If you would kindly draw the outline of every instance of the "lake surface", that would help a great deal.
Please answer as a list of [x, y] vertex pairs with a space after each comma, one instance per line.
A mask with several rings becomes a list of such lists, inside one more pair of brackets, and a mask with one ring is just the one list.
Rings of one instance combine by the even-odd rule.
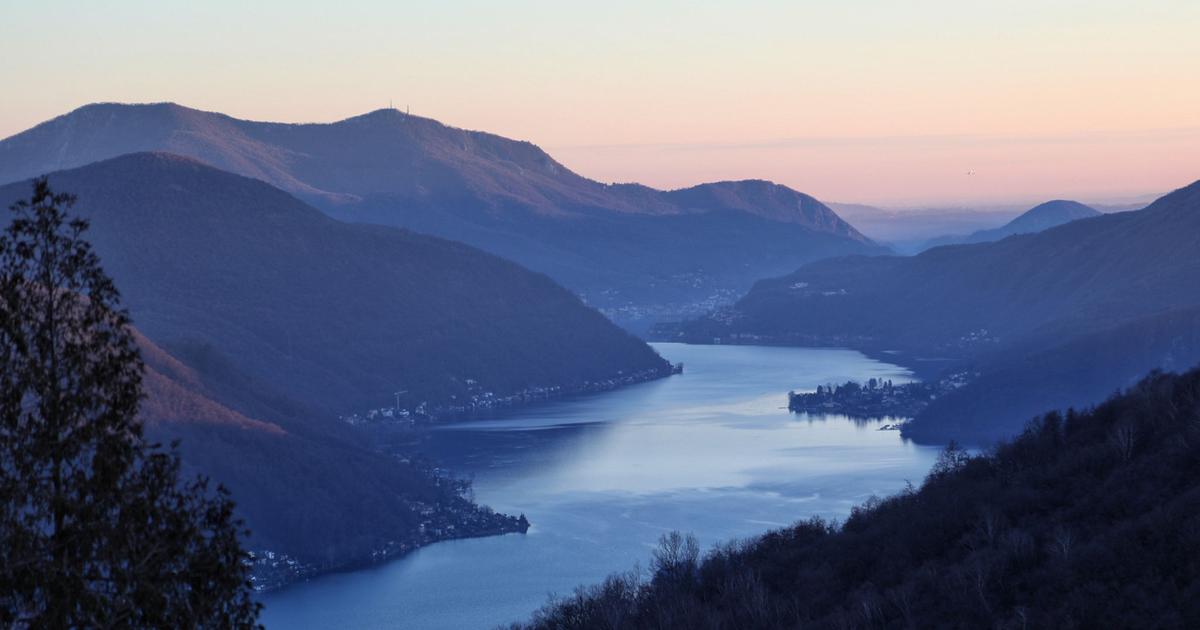
[[490, 419], [456, 423], [433, 430], [423, 444], [424, 451], [460, 476], [473, 476], [477, 500], [505, 513], [525, 513], [533, 524], [529, 533], [437, 543], [379, 567], [318, 578], [264, 597], [266, 628], [336, 628], [485, 629], [527, 618], [553, 594], [569, 594], [577, 585], [595, 583], [610, 573], [645, 565], [659, 536], [674, 529], [695, 534], [703, 545], [752, 536], [815, 514], [841, 518], [872, 494], [885, 495], [902, 489], [908, 479], [919, 485], [939, 450], [903, 441], [897, 431], [879, 430], [883, 422], [856, 422], [843, 416], [807, 417], [786, 411], [788, 390], [813, 390], [817, 385], [872, 378], [912, 381], [909, 371], [848, 350], [735, 346], [653, 345], [666, 359], [685, 363], [685, 374], [589, 397], [555, 402]]

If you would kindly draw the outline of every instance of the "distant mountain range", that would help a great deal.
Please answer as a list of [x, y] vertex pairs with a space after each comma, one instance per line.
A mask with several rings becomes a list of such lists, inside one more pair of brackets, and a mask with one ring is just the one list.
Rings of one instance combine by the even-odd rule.
[[887, 244], [899, 253], [917, 253], [928, 240], [949, 234], [962, 234], [999, 225], [1010, 220], [1019, 214], [1021, 209], [1006, 206], [994, 207], [942, 207], [891, 209], [851, 203], [827, 202], [830, 207], [870, 238]]
[[[252, 545], [267, 544], [316, 562], [360, 557], [415, 531], [421, 506], [456, 504], [452, 492], [407, 465], [374, 453], [339, 416], [400, 404], [415, 413], [490, 403], [511, 396], [543, 397], [668, 375], [670, 365], [647, 346], [545, 276], [465, 245], [389, 227], [338, 222], [272, 185], [171, 154], [136, 153], [49, 175], [53, 188], [80, 196], [73, 213], [91, 220], [89, 237], [145, 339], [150, 397], [143, 412], [161, 436], [184, 437], [185, 463], [231, 485], [257, 537]], [[0, 186], [0, 206], [29, 195], [28, 182]]]
[[[938, 247], [915, 256], [847, 257], [809, 264], [786, 276], [762, 281], [733, 307], [685, 325], [673, 335], [686, 340], [842, 345], [872, 350], [897, 352], [914, 366], [929, 362], [979, 371], [984, 376], [956, 397], [962, 403], [940, 417], [941, 432], [931, 429], [938, 405], [909, 426], [908, 433], [925, 437], [993, 438], [1008, 434], [1028, 418], [1008, 415], [1037, 409], [1094, 402], [1097, 392], [1110, 393], [1155, 366], [1182, 366], [1199, 359], [1192, 330], [1195, 320], [1180, 312], [1200, 305], [1200, 184], [1196, 183], [1160, 198], [1145, 209], [1078, 220], [1034, 234], [1018, 234], [996, 242]], [[1090, 360], [1092, 368], [1074, 380], [1066, 365], [1082, 366]], [[1044, 385], [1026, 388], [1038, 378], [1016, 379], [1023, 370], [1042, 375]], [[970, 400], [994, 402], [984, 414], [977, 405], [966, 406]], [[1125, 340], [1140, 338], [1147, 344], [1135, 351]], [[1007, 392], [1002, 406], [988, 392]], [[1117, 346], [1129, 352], [1112, 353]]]
[[472, 244], [552, 276], [622, 323], [639, 330], [654, 320], [699, 313], [746, 290], [755, 279], [786, 272], [806, 262], [836, 255], [885, 252], [817, 200], [791, 189], [764, 181], [719, 182], [676, 191], [661, 191], [635, 184], [607, 185], [573, 173], [533, 144], [451, 127], [394, 110], [382, 110], [330, 124], [287, 124], [252, 122], [166, 103], [147, 105], [99, 104], [86, 106], [0, 142], [0, 182], [12, 181], [134, 152], [163, 151], [193, 157], [218, 168], [268, 182], [343, 220], [403, 227]]
[[1017, 234], [1035, 233], [1073, 221], [1097, 216], [1101, 214], [1098, 210], [1078, 202], [1066, 200], [1053, 200], [1034, 207], [1002, 226], [997, 228], [976, 231], [970, 234], [961, 236], [945, 236], [933, 239], [926, 243], [925, 249], [943, 245], [977, 243], [996, 241]]

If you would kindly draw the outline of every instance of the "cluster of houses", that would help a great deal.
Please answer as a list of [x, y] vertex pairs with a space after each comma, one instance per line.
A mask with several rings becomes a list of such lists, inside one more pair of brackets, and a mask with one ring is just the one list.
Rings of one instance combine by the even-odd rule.
[[395, 407], [383, 407], [368, 410], [361, 414], [354, 414], [338, 417], [341, 421], [354, 426], [359, 426], [380, 423], [390, 423], [411, 425], [415, 423], [416, 415], [414, 410]]
[[269, 550], [248, 551], [249, 557], [246, 561], [251, 570], [250, 580], [253, 589], [260, 592], [276, 589], [299, 580], [304, 579], [319, 572], [318, 567], [304, 563], [295, 558], [283, 553]]
[[641, 304], [630, 301], [618, 303], [609, 303], [597, 306], [598, 310], [614, 321], [634, 321], [657, 322], [692, 319], [731, 305], [742, 295], [739, 291], [732, 289], [714, 289], [712, 293], [704, 299], [682, 303]]
[[[409, 508], [422, 518], [417, 528], [404, 539], [389, 541], [370, 553], [370, 563], [382, 562], [402, 555], [434, 542], [445, 540], [508, 533], [525, 533], [531, 525], [523, 513], [517, 517], [496, 513], [489, 508], [475, 505], [464, 500], [435, 504], [409, 501]], [[306, 563], [280, 552], [268, 550], [251, 551], [247, 561], [251, 569], [251, 583], [253, 589], [260, 592], [273, 590], [329, 570], [341, 569], [346, 567], [323, 567]]]
[[952, 374], [933, 382], [918, 382], [896, 385], [890, 380], [869, 379], [866, 383], [847, 382], [841, 385], [818, 386], [815, 392], [801, 393], [789, 392], [788, 409], [794, 412], [812, 414], [836, 414], [859, 418], [910, 418], [916, 415], [932, 401], [948, 392], [964, 386], [978, 375], [965, 371]]
[[[475, 379], [463, 379], [468, 388], [468, 395], [462, 398], [454, 397], [448, 402], [438, 405], [423, 402], [411, 408], [396, 406], [377, 408], [338, 418], [343, 422], [356, 426], [386, 424], [396, 426], [413, 426], [417, 424], [473, 415], [479, 413], [577, 394], [606, 391], [626, 385], [652, 380], [668, 375], [659, 369], [649, 369], [622, 374], [598, 381], [586, 381], [570, 386], [533, 386], [508, 395], [498, 395], [491, 391], [485, 391]], [[670, 366], [668, 374], [682, 373], [682, 364]]]
[[960, 348], [974, 348], [983, 345], [995, 345], [1000, 343], [1000, 337], [993, 335], [987, 328], [979, 328], [981, 329], [971, 331], [959, 337], [957, 345]]
[[823, 289], [810, 288], [809, 282], [800, 281], [794, 283], [789, 286], [790, 290], [798, 292], [805, 297], [817, 295], [826, 297], [835, 296], [843, 296], [848, 294], [847, 290], [843, 288]]

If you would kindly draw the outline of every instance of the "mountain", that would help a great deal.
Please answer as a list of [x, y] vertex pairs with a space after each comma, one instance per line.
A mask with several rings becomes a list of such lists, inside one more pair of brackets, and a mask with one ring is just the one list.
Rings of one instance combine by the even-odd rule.
[[577, 175], [531, 143], [456, 128], [394, 110], [381, 110], [330, 124], [285, 124], [253, 122], [165, 103], [149, 105], [100, 104], [85, 106], [0, 142], [0, 183], [135, 152], [164, 151], [192, 157], [224, 170], [266, 181], [335, 217], [349, 221], [405, 227], [471, 244], [552, 276], [619, 321], [634, 328], [683, 313], [697, 314], [745, 291], [756, 278], [784, 273], [806, 262], [833, 255], [885, 252], [815, 199], [782, 186], [760, 181], [722, 182], [666, 192], [635, 184], [607, 185]]
[[934, 365], [981, 374], [969, 387], [933, 405], [905, 429], [907, 435], [928, 441], [993, 439], [1010, 433], [1038, 409], [1091, 403], [1169, 359], [1180, 368], [1198, 360], [1194, 310], [1200, 303], [1200, 192], [1200, 181], [1162, 197], [1144, 209], [1071, 222], [1039, 233], [1015, 235], [997, 242], [939, 247], [911, 257], [849, 257], [812, 263], [785, 277], [761, 281], [733, 307], [686, 324], [674, 334], [682, 340], [841, 345], [881, 352], [915, 367]]
[[1186, 628], [1200, 626], [1200, 428], [1200, 371], [1179, 376], [1155, 375], [1089, 412], [1044, 416], [1013, 441], [980, 456], [947, 449], [921, 486], [884, 499], [873, 498], [854, 510], [842, 526], [815, 518], [749, 540], [716, 547], [703, 558], [681, 538], [666, 537], [654, 557], [648, 577], [640, 571], [621, 574], [551, 603], [523, 628], [699, 628]]
[[1005, 439], [1017, 433], [1032, 418], [1043, 411], [1086, 407], [1121, 389], [1130, 387], [1152, 370], [1181, 371], [1200, 365], [1200, 308], [1184, 308], [1126, 322], [1108, 329], [1058, 340], [1042, 339], [1025, 343], [979, 363], [977, 367], [981, 372], [977, 379], [938, 398], [903, 428], [904, 435], [919, 442], [940, 442], [951, 439], [964, 443], [985, 444]]
[[[1078, 202], [1067, 200], [1053, 200], [1034, 207], [999, 229], [999, 234], [995, 235], [1001, 238], [1014, 234], [1018, 234], [1039, 232], [1072, 221], [1099, 216], [1100, 212], [1091, 207]], [[994, 236], [985, 232], [988, 236]]]
[[1066, 200], [1053, 200], [1039, 205], [1025, 212], [1006, 224], [998, 228], [977, 231], [965, 236], [948, 236], [932, 239], [926, 244], [926, 248], [953, 244], [976, 243], [995, 241], [1017, 234], [1035, 233], [1073, 221], [1100, 216], [1100, 212], [1093, 208], [1078, 202]]
[[763, 180], [746, 180], [717, 182], [668, 192], [662, 196], [676, 207], [688, 213], [737, 212], [758, 216], [779, 223], [804, 225], [817, 231], [859, 241], [867, 241], [865, 237], [843, 220], [827, 206], [812, 197], [783, 186]]
[[[428, 470], [374, 452], [358, 430], [337, 418], [399, 403], [414, 413], [445, 411], [503, 400], [588, 391], [669, 374], [670, 366], [647, 345], [623, 331], [547, 277], [465, 245], [394, 228], [340, 223], [273, 186], [175, 155], [137, 153], [49, 175], [51, 187], [80, 197], [72, 212], [91, 221], [87, 236], [120, 290], [140, 334], [149, 369], [144, 416], [160, 439], [182, 438], [185, 464], [231, 486], [254, 535], [250, 547], [265, 546], [323, 567], [359, 561], [397, 542], [411, 546], [434, 535], [419, 528], [431, 518], [466, 518], [480, 531], [496, 531], [499, 515], [479, 511]], [[0, 201], [5, 207], [29, 194], [28, 182], [0, 186]]]
[[[165, 154], [134, 154], [51, 175], [51, 185], [80, 195], [79, 214], [92, 219], [91, 239], [121, 290], [140, 330], [184, 362], [204, 356], [209, 364], [227, 360], [268, 390], [332, 414], [383, 406], [405, 389], [407, 402], [447, 405], [487, 391], [501, 397], [535, 388], [569, 388], [668, 367], [648, 346], [615, 327], [547, 277], [462, 245], [393, 228], [340, 223], [264, 182], [226, 173], [196, 161]], [[0, 201], [6, 205], [27, 192], [27, 183], [0, 187]]]
[[237, 399], [226, 400], [207, 383], [203, 376], [142, 336], [138, 343], [147, 366], [143, 384], [146, 397], [140, 411], [149, 438], [166, 444], [178, 439], [188, 473], [203, 473], [229, 487], [237, 503], [237, 511], [252, 533], [246, 544], [250, 549], [281, 553], [318, 570], [358, 563], [396, 542], [422, 542], [422, 506], [467, 512], [480, 510], [437, 485], [433, 477], [412, 465], [373, 452], [359, 436], [331, 430], [318, 431], [319, 419], [291, 413], [272, 413], [274, 421], [252, 418], [233, 408]]
[[732, 308], [690, 325], [689, 332], [697, 340], [723, 335], [744, 334], [899, 350], [952, 357], [971, 356], [1037, 333], [1062, 336], [1103, 329], [1134, 318], [1200, 304], [1200, 257], [1193, 255], [1200, 247], [1200, 186], [1199, 182], [1164, 196], [1142, 211], [1113, 214], [1070, 223], [1035, 234], [1016, 235], [998, 242], [940, 247], [912, 256], [845, 257], [811, 263], [784, 277], [761, 281]]

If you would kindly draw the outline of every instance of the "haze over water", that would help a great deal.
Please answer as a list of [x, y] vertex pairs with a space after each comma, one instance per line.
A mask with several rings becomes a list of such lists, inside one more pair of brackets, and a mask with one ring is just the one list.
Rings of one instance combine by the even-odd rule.
[[658, 536], [673, 529], [694, 533], [705, 548], [722, 541], [754, 535], [814, 515], [841, 518], [869, 496], [894, 493], [910, 481], [919, 485], [939, 450], [904, 442], [897, 431], [879, 430], [883, 422], [855, 422], [843, 416], [811, 418], [786, 411], [786, 391], [872, 377], [903, 382], [912, 378], [908, 371], [849, 350], [655, 344], [662, 356], [685, 365], [685, 374], [608, 393], [521, 410], [496, 419], [451, 424], [432, 432], [424, 444], [424, 452], [456, 474], [474, 476], [477, 501], [503, 512], [527, 514], [534, 527], [526, 534], [437, 543], [391, 563], [362, 571], [325, 576], [266, 597], [263, 620], [268, 628], [490, 628], [529, 616], [551, 593], [568, 594], [578, 585], [595, 583], [610, 573], [646, 564]]

